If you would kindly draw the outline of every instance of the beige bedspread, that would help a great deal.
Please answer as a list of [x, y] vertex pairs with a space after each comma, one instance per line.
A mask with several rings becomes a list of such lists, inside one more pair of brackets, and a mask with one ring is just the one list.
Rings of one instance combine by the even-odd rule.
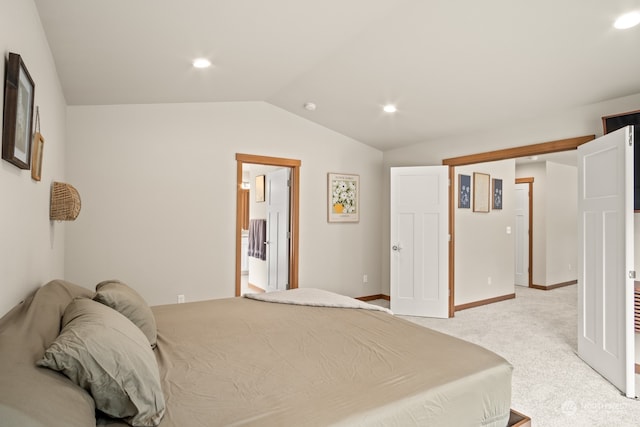
[[[158, 327], [157, 355], [168, 409], [160, 427], [234, 426], [245, 425], [268, 426], [456, 426], [506, 426], [509, 415], [512, 367], [502, 358], [483, 348], [397, 318], [385, 312], [269, 303], [242, 298], [228, 299], [153, 307]], [[122, 425], [116, 422], [100, 420], [99, 424]]]

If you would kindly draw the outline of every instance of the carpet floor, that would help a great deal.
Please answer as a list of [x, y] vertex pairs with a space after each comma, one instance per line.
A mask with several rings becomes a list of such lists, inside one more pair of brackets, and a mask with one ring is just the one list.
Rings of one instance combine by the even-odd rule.
[[439, 319], [399, 316], [416, 323], [463, 339], [483, 346], [504, 357], [514, 366], [512, 386], [512, 408], [531, 417], [533, 426], [540, 427], [567, 426], [640, 426], [640, 401], [629, 399], [580, 359], [577, 355], [577, 285], [543, 291], [516, 286], [516, 298], [506, 301], [457, 312], [453, 319]]

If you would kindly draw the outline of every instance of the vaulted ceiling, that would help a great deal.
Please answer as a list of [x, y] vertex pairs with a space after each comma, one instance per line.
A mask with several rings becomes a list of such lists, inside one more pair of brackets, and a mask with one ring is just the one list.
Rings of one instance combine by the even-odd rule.
[[[242, 101], [264, 101], [384, 151], [457, 133], [479, 130], [640, 92], [640, 26], [625, 31], [615, 30], [611, 25], [619, 14], [640, 8], [640, 0], [281, 0], [35, 0], [56, 64], [68, 105]], [[196, 57], [207, 57], [214, 65], [206, 69], [194, 69], [191, 64]], [[398, 111], [392, 115], [381, 110], [386, 103], [396, 104]], [[306, 102], [316, 103], [315, 112], [302, 108]]]

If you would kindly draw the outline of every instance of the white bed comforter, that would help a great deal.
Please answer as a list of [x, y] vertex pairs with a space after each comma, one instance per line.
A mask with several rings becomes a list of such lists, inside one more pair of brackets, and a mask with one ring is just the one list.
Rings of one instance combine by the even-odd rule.
[[379, 306], [367, 303], [353, 298], [314, 288], [299, 288], [289, 290], [255, 294], [243, 294], [244, 297], [256, 300], [267, 302], [322, 307], [327, 307], [361, 309], [381, 311], [393, 314], [389, 309]]

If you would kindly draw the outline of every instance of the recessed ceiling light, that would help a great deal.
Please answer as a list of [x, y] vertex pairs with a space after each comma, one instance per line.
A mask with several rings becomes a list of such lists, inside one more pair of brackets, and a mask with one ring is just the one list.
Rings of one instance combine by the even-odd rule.
[[614, 27], [618, 29], [627, 29], [635, 26], [640, 24], [640, 12], [633, 11], [635, 12], [630, 12], [620, 16], [614, 23]]
[[383, 107], [383, 110], [388, 113], [395, 113], [397, 110], [396, 106], [392, 104], [388, 104]]
[[207, 68], [211, 66], [211, 62], [208, 59], [204, 58], [198, 58], [193, 61], [193, 66], [197, 68]]

